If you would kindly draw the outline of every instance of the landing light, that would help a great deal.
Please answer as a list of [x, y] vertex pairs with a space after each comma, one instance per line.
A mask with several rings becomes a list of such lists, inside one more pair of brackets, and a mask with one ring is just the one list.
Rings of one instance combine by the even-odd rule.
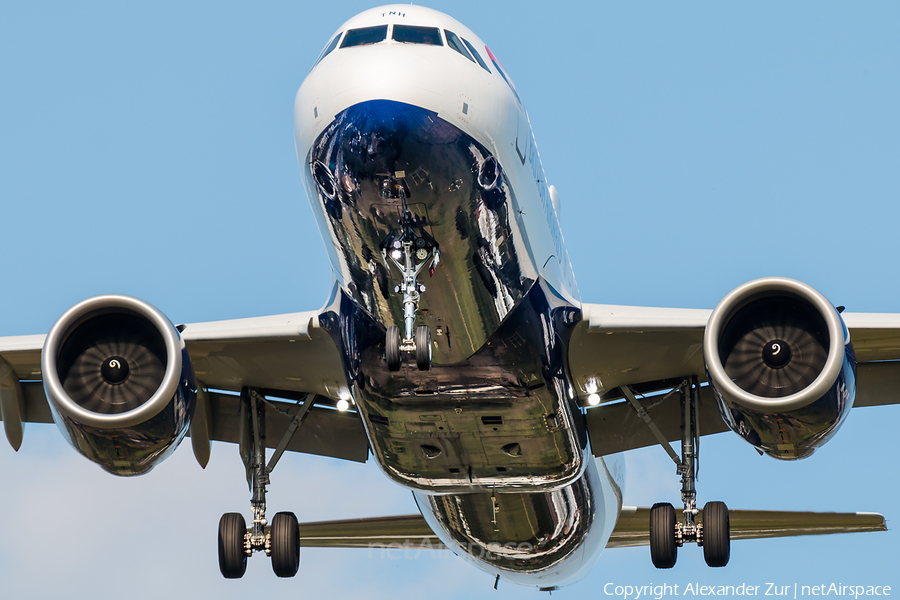
[[338, 400], [336, 404], [336, 407], [339, 411], [344, 412], [349, 409], [351, 402], [351, 396], [350, 391], [342, 387], [338, 389]]
[[600, 404], [600, 398], [599, 394], [595, 393], [590, 393], [587, 399], [588, 405], [592, 406], [596, 406]]
[[401, 258], [402, 254], [400, 250], [393, 250], [391, 254], [392, 258], [396, 259], [394, 260], [398, 260]]

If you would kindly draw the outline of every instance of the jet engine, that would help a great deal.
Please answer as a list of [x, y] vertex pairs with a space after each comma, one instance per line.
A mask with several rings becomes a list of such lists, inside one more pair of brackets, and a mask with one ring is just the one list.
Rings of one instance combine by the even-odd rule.
[[728, 426], [759, 450], [779, 459], [797, 459], [809, 456], [836, 432], [852, 406], [856, 390], [856, 362], [848, 330], [835, 307], [821, 294], [810, 286], [791, 279], [765, 278], [746, 283], [729, 293], [712, 312], [704, 333], [704, 357], [708, 378], [723, 417]]
[[195, 405], [196, 389], [194, 374], [185, 345], [178, 331], [162, 313], [148, 303], [128, 296], [108, 295], [86, 299], [66, 311], [52, 327], [45, 340], [41, 360], [43, 383], [55, 423], [66, 438], [81, 454], [113, 474], [126, 476], [144, 474], [174, 451], [187, 433]]

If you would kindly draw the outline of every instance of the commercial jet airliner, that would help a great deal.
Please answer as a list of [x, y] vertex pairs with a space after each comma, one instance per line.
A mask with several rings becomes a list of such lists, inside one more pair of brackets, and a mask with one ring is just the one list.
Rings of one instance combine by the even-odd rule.
[[[149, 303], [124, 295], [90, 297], [67, 310], [45, 335], [0, 338], [0, 409], [8, 442], [18, 450], [26, 422], [53, 422], [76, 451], [116, 476], [147, 474], [189, 436], [196, 459], [205, 467], [213, 440], [238, 444], [251, 488], [250, 512], [223, 514], [218, 531], [219, 566], [225, 578], [240, 578], [252, 554], [264, 551], [279, 578], [297, 574], [301, 546], [371, 547], [409, 544], [448, 548], [497, 578], [549, 590], [576, 581], [592, 569], [603, 549], [647, 544], [655, 567], [673, 568], [681, 545], [697, 543], [710, 567], [726, 566], [734, 539], [885, 530], [884, 517], [873, 513], [778, 512], [729, 509], [723, 502], [697, 503], [695, 454], [699, 436], [731, 430], [760, 452], [784, 461], [806, 458], [835, 435], [852, 407], [896, 403], [900, 366], [900, 315], [845, 313], [806, 283], [778, 277], [753, 280], [730, 291], [712, 311], [590, 304], [581, 300], [558, 221], [559, 193], [546, 180], [523, 101], [500, 60], [477, 34], [445, 14], [409, 4], [370, 9], [345, 22], [329, 39], [295, 97], [294, 134], [298, 161], [335, 279], [324, 308], [306, 312], [177, 326]], [[412, 491], [420, 514], [301, 524], [292, 512], [266, 515], [268, 477], [286, 450], [377, 464], [387, 477]], [[657, 444], [669, 452], [682, 482], [682, 503], [639, 508], [622, 506], [623, 451]]]

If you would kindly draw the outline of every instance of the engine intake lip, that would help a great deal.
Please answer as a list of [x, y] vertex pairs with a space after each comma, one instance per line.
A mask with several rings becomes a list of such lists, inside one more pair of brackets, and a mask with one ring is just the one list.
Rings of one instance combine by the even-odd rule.
[[[130, 427], [145, 422], [155, 416], [166, 407], [178, 391], [181, 384], [183, 343], [175, 327], [160, 311], [145, 301], [126, 295], [103, 295], [90, 298], [78, 303], [65, 312], [52, 327], [45, 340], [41, 357], [41, 367], [44, 387], [52, 408], [62, 416], [83, 425], [103, 429]], [[165, 374], [158, 388], [148, 400], [130, 411], [106, 414], [85, 409], [67, 394], [59, 377], [57, 357], [65, 341], [74, 330], [93, 317], [111, 313], [129, 313], [146, 319], [157, 331], [163, 340], [166, 352]]]
[[[711, 314], [704, 332], [703, 349], [704, 358], [709, 377], [725, 398], [744, 408], [764, 413], [792, 411], [806, 406], [827, 394], [840, 376], [845, 358], [845, 345], [847, 341], [842, 320], [833, 305], [819, 292], [807, 284], [792, 279], [772, 277], [754, 280], [740, 286], [724, 297]], [[780, 295], [794, 297], [811, 305], [825, 322], [829, 338], [827, 359], [819, 375], [805, 388], [793, 394], [778, 398], [768, 398], [749, 393], [734, 383], [726, 372], [719, 351], [719, 339], [725, 327], [733, 316], [746, 305], [756, 300]]]

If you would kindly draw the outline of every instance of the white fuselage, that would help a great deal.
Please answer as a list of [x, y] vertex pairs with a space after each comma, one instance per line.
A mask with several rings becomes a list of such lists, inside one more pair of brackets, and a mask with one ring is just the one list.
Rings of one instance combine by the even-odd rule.
[[[527, 114], [510, 79], [480, 38], [463, 25], [442, 13], [408, 4], [374, 8], [350, 19], [329, 38], [331, 50], [317, 62], [299, 89], [295, 103], [295, 143], [300, 164], [339, 289], [378, 324], [396, 322], [397, 306], [383, 284], [372, 283], [381, 267], [369, 241], [380, 224], [392, 222], [388, 210], [379, 200], [362, 202], [364, 188], [377, 189], [370, 179], [361, 178], [343, 155], [332, 165], [326, 157], [339, 154], [330, 147], [342, 144], [372, 156], [384, 154], [383, 139], [361, 125], [368, 116], [357, 107], [376, 106], [379, 119], [390, 120], [395, 111], [410, 107], [413, 119], [424, 119], [421, 135], [448, 136], [449, 125], [473, 140], [470, 146], [477, 177], [482, 177], [487, 153], [502, 166], [501, 182], [483, 186], [484, 203], [476, 203], [471, 215], [457, 215], [456, 229], [463, 241], [482, 240], [478, 266], [490, 293], [476, 290], [466, 297], [471, 278], [453, 269], [472, 255], [462, 240], [455, 256], [453, 243], [440, 235], [440, 210], [431, 205], [428, 224], [435, 233], [447, 271], [429, 282], [432, 315], [448, 314], [431, 326], [441, 335], [441, 323], [452, 323], [455, 345], [441, 346], [435, 341], [436, 363], [458, 366], [481, 356], [471, 369], [480, 368], [484, 348], [538, 280], [542, 290], [551, 290], [558, 303], [580, 310], [580, 298]], [[553, 447], [562, 447], [560, 465], [550, 464], [543, 479], [511, 467], [495, 474], [487, 446], [491, 437], [483, 437], [491, 474], [468, 468], [468, 475], [422, 475], [424, 469], [397, 458], [398, 441], [368, 421], [377, 404], [373, 389], [392, 389], [393, 379], [369, 372], [363, 387], [347, 380], [367, 427], [374, 457], [390, 477], [413, 490], [423, 515], [444, 543], [487, 571], [518, 583], [548, 587], [571, 582], [587, 573], [608, 540], [620, 509], [625, 467], [619, 458], [595, 463], [588, 449], [578, 443], [577, 408], [571, 408], [571, 386], [560, 373], [548, 397], [559, 405], [559, 431], [545, 434]], [[521, 498], [545, 506], [543, 515], [561, 544], [527, 553], [518, 547], [518, 527], [509, 524], [510, 536], [490, 539], [475, 529], [453, 531], [454, 511], [470, 510], [470, 520], [493, 510], [493, 532], [501, 532], [498, 510], [515, 511]], [[466, 183], [442, 172], [441, 164], [412, 165], [392, 167], [383, 188], [396, 177], [410, 187], [411, 201], [455, 192]], [[391, 34], [398, 25], [433, 27], [441, 31], [439, 45], [396, 41]], [[387, 25], [385, 37], [375, 42], [343, 47], [346, 32]], [[488, 192], [495, 185], [504, 189], [503, 206], [492, 209]], [[451, 34], [466, 44], [469, 56], [452, 48]], [[460, 444], [463, 465], [473, 465], [472, 451]], [[442, 383], [434, 399], [454, 391], [452, 381]], [[346, 352], [365, 365], [366, 357], [354, 347]], [[442, 121], [440, 133], [431, 132], [433, 114]], [[409, 390], [426, 384], [411, 374]], [[460, 430], [451, 410], [443, 420]], [[439, 294], [456, 298], [445, 305], [436, 300]], [[517, 402], [525, 407], [532, 385]], [[344, 194], [350, 199], [338, 202], [333, 196]], [[581, 537], [571, 537], [571, 530], [581, 530]], [[430, 187], [424, 195], [415, 186]], [[435, 430], [434, 440], [446, 439]], [[450, 473], [461, 471], [450, 463]]]
[[[528, 249], [540, 274], [573, 302], [581, 301], [525, 107], [492, 62], [481, 39], [459, 22], [439, 12], [413, 5], [393, 5], [369, 10], [349, 20], [332, 36], [350, 29], [385, 23], [431, 24], [453, 31], [476, 47], [490, 69], [490, 73], [446, 47], [396, 43], [389, 39], [382, 43], [334, 50], [314, 67], [297, 92], [294, 115], [296, 149], [302, 162], [314, 140], [339, 112], [351, 106], [375, 99], [393, 100], [421, 107], [434, 112], [492, 150], [499, 159], [517, 192], [528, 234]], [[331, 264], [340, 284], [348, 279], [336, 260]], [[325, 239], [326, 246], [332, 246], [331, 240]]]

